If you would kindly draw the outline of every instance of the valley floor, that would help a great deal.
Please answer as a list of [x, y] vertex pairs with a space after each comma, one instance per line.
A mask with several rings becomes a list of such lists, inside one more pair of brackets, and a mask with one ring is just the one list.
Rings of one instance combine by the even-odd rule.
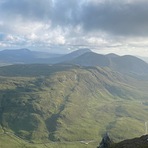
[[98, 142], [96, 141], [81, 141], [65, 142], [56, 142], [40, 143], [35, 143], [37, 144], [30, 143], [19, 138], [19, 137], [12, 135], [14, 134], [6, 133], [1, 133], [0, 136], [0, 148], [96, 148], [98, 144]]

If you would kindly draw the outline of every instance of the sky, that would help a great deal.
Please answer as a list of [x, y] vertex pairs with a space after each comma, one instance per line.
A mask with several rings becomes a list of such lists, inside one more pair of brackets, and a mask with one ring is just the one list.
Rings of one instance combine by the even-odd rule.
[[148, 56], [148, 0], [0, 0], [0, 50], [7, 49], [11, 49], [28, 48], [34, 50], [44, 51], [51, 52], [58, 52], [63, 53], [72, 51], [76, 50], [80, 48], [89, 48], [94, 51], [100, 53], [114, 53], [122, 55], [126, 54], [130, 54], [140, 56]]

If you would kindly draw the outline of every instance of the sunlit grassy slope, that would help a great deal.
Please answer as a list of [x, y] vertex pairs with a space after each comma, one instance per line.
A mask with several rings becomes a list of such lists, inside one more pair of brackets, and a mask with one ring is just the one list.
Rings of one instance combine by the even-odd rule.
[[[87, 68], [75, 66], [66, 66], [59, 70], [51, 66], [46, 69], [45, 75], [39, 68], [36, 73], [31, 71], [30, 64], [27, 72], [27, 66], [23, 69], [26, 73], [22, 74], [22, 66], [20, 72], [18, 67], [12, 66], [17, 69], [15, 76], [15, 70], [9, 73], [9, 69], [13, 68], [10, 65], [7, 71], [7, 75], [0, 77], [0, 135], [0, 147], [18, 147], [54, 147], [68, 148], [83, 147], [92, 148], [97, 146], [102, 136], [105, 132], [109, 132], [113, 140], [118, 141], [129, 138], [140, 136], [145, 133], [145, 122], [148, 121], [148, 81], [139, 78], [123, 75], [120, 73], [113, 71], [108, 68], [97, 68], [87, 67]], [[38, 71], [41, 75], [37, 73]]]

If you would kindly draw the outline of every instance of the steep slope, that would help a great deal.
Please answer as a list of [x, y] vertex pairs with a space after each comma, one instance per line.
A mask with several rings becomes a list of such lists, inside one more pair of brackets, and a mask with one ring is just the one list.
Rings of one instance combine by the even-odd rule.
[[[58, 70], [51, 72], [49, 68], [49, 73], [41, 73], [42, 69], [36, 65], [36, 74], [31, 71], [26, 76], [20, 73], [16, 75], [11, 73], [11, 77], [8, 77], [9, 71], [7, 71], [7, 77], [1, 76], [0, 79], [0, 129], [1, 133], [15, 134], [17, 136], [35, 143], [41, 142], [45, 143], [51, 141], [58, 141], [60, 142], [64, 141], [78, 143], [92, 141], [92, 144], [101, 139], [101, 135], [108, 131], [114, 139], [118, 141], [122, 139], [135, 137], [141, 135], [145, 132], [145, 128], [144, 124], [147, 120], [148, 114], [147, 98], [148, 94], [147, 90], [148, 82], [144, 80], [139, 81], [138, 79], [132, 78], [113, 71], [107, 68], [79, 67], [74, 67], [72, 66], [65, 69]], [[12, 67], [16, 69], [22, 68], [17, 65], [13, 65]], [[27, 71], [28, 67], [32, 65], [26, 65], [23, 71]], [[5, 67], [9, 68], [12, 66]]]

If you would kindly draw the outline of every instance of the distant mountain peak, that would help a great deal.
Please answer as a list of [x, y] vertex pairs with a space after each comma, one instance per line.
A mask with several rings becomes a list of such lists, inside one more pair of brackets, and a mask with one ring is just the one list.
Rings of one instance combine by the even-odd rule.
[[22, 48], [20, 49], [5, 49], [1, 51], [6, 52], [11, 52], [16, 51], [14, 52], [19, 51], [23, 51], [27, 52], [25, 51], [30, 52], [30, 50], [26, 48]]
[[26, 52], [30, 52], [32, 51], [26, 48], [21, 48], [23, 49], [19, 49], [19, 51]]
[[90, 49], [86, 48], [83, 48], [76, 50], [72, 52], [70, 52], [70, 53], [60, 57], [60, 58], [57, 59], [56, 57], [56, 62], [54, 63], [66, 62], [70, 61], [84, 54], [92, 52]]
[[112, 58], [119, 57], [119, 55], [112, 53], [110, 53], [105, 56]]
[[88, 48], [83, 48], [79, 49], [68, 54], [71, 55], [69, 54], [77, 55], [81, 55], [89, 52], [93, 52]]
[[109, 66], [110, 64], [109, 58], [104, 55], [99, 54], [92, 52], [87, 52], [70, 61], [71, 63], [76, 64], [83, 66], [98, 66], [102, 67]]

